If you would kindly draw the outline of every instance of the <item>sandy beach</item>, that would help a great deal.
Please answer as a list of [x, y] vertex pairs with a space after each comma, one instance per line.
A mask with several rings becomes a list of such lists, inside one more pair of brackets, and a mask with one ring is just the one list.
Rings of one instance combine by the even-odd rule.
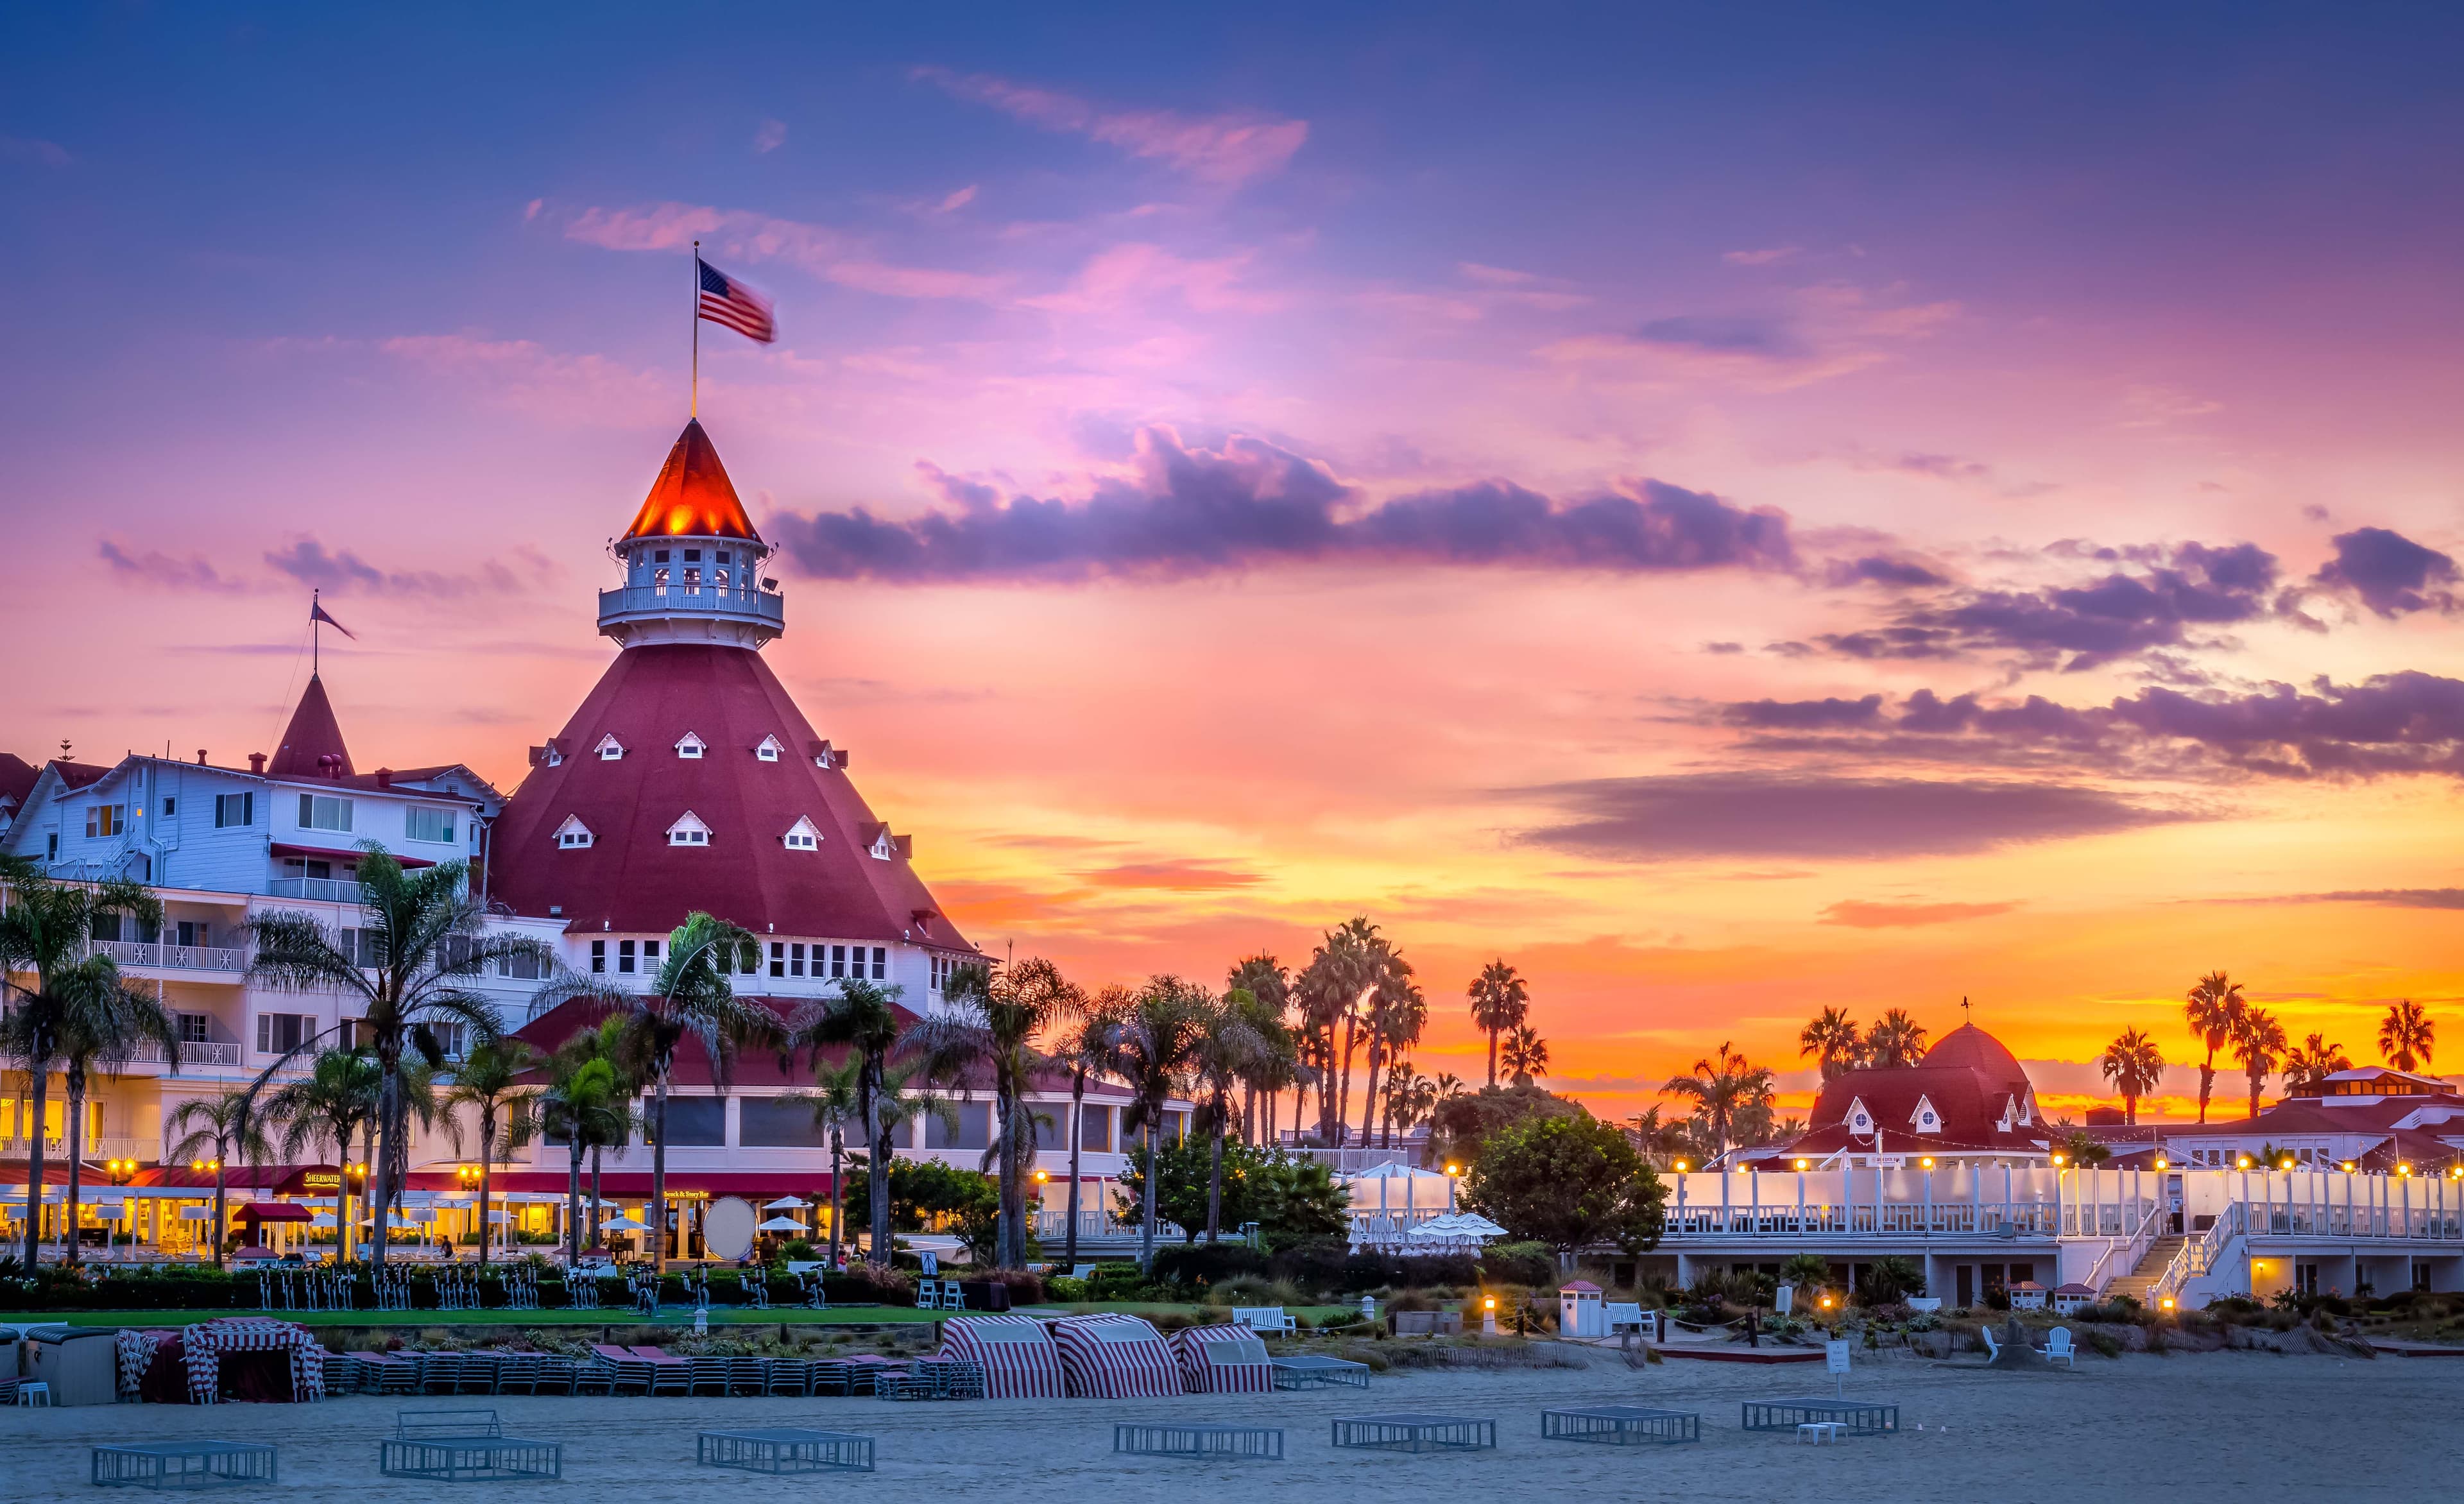
[[[1682, 1361], [1631, 1370], [1610, 1356], [1584, 1369], [1379, 1374], [1370, 1390], [1125, 1402], [896, 1404], [869, 1399], [483, 1398], [409, 1404], [495, 1407], [510, 1431], [566, 1443], [563, 1485], [449, 1485], [379, 1477], [375, 1444], [406, 1401], [351, 1396], [318, 1405], [126, 1406], [0, 1412], [0, 1471], [15, 1499], [90, 1498], [88, 1447], [146, 1434], [274, 1442], [280, 1449], [280, 1493], [310, 1492], [378, 1502], [584, 1487], [636, 1501], [688, 1499], [715, 1488], [838, 1492], [893, 1501], [985, 1495], [1057, 1504], [1273, 1487], [1282, 1498], [1421, 1504], [1437, 1490], [1516, 1495], [1536, 1487], [1615, 1500], [1670, 1493], [1704, 1500], [2140, 1500], [2181, 1493], [2252, 1500], [2420, 1498], [2448, 1482], [2453, 1418], [2464, 1396], [2464, 1361], [2221, 1354], [2083, 1360], [2077, 1373], [1988, 1373], [1895, 1356], [1861, 1361], [1847, 1393], [1901, 1404], [1904, 1433], [1820, 1447], [1737, 1428], [1741, 1399], [1830, 1391], [1818, 1365], [1769, 1371]], [[706, 1428], [803, 1425], [877, 1435], [878, 1472], [776, 1482], [693, 1466], [694, 1432]], [[1113, 1455], [1113, 1422], [1172, 1415], [1284, 1425], [1284, 1463], [1214, 1464]], [[1498, 1422], [1495, 1451], [1411, 1456], [1332, 1449], [1327, 1431], [1332, 1416], [1405, 1410], [1456, 1413]], [[1635, 1403], [1701, 1412], [1704, 1439], [1698, 1446], [1618, 1448], [1543, 1441], [1537, 1414], [1546, 1405]]]

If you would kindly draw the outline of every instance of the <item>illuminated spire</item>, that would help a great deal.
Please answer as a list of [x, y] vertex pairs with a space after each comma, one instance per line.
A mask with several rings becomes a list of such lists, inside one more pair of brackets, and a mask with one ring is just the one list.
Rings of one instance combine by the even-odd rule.
[[643, 537], [711, 537], [761, 542], [707, 435], [697, 420], [692, 420], [680, 434], [649, 494], [624, 538], [627, 542]]

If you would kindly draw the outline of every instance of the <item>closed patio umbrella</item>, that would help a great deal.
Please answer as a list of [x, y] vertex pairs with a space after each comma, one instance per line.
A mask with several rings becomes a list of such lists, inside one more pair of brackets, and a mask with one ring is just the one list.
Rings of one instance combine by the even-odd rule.
[[783, 1217], [774, 1217], [758, 1224], [758, 1230], [772, 1231], [801, 1232], [804, 1230], [803, 1225], [789, 1218]]

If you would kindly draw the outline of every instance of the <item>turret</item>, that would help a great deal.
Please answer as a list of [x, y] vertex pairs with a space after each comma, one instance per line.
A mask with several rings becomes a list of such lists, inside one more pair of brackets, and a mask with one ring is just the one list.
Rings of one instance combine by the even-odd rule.
[[662, 643], [697, 643], [758, 650], [783, 631], [783, 602], [773, 582], [762, 578], [762, 565], [772, 551], [756, 531], [698, 420], [688, 422], [629, 529], [611, 550], [627, 573], [623, 586], [600, 592], [599, 630], [627, 648]]

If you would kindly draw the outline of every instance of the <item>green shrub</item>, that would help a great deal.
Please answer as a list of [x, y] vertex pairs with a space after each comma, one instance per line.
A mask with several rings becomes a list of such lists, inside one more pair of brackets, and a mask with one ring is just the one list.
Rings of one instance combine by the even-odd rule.
[[1069, 1305], [1088, 1301], [1088, 1281], [1065, 1275], [1048, 1275], [1045, 1282], [1048, 1299]]

